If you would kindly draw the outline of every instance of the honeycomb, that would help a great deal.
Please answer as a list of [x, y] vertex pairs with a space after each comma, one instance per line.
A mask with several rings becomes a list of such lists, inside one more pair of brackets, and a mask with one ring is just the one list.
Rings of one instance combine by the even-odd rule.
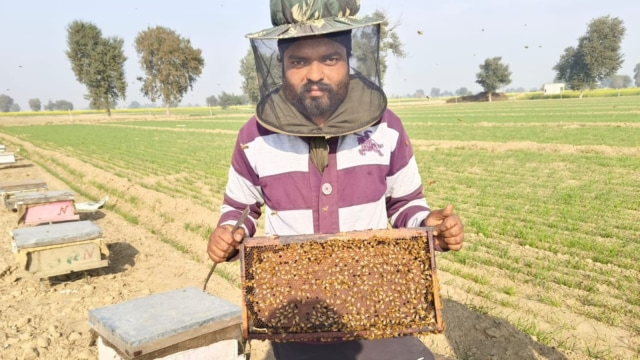
[[386, 338], [416, 333], [439, 333], [444, 330], [433, 246], [432, 228], [419, 228], [352, 232], [336, 234], [280, 237], [259, 237], [246, 239], [241, 249], [243, 304], [243, 329], [245, 338], [279, 341], [325, 341]]

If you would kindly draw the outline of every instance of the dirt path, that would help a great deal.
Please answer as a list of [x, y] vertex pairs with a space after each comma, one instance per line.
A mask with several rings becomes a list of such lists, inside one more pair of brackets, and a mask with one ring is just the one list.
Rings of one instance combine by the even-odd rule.
[[[102, 230], [110, 251], [110, 265], [107, 269], [94, 270], [72, 276], [57, 277], [50, 280], [38, 280], [19, 268], [11, 251], [9, 231], [17, 227], [17, 215], [0, 208], [0, 224], [4, 246], [0, 247], [0, 341], [3, 359], [97, 359], [97, 348], [87, 322], [88, 310], [156, 293], [190, 286], [201, 287], [210, 265], [206, 257], [204, 240], [184, 229], [185, 220], [195, 225], [212, 226], [218, 220], [216, 214], [186, 199], [176, 198], [145, 189], [113, 174], [105, 172], [89, 164], [32, 145], [0, 133], [0, 141], [28, 151], [31, 160], [21, 160], [25, 167], [0, 170], [0, 181], [43, 179], [51, 190], [67, 190], [70, 186], [35, 164], [44, 163], [58, 176], [64, 177], [71, 173], [80, 174], [85, 181], [78, 185], [92, 200], [77, 196], [76, 201], [96, 200], [108, 194], [112, 203], [117, 205], [118, 212], [104, 210], [86, 218], [94, 221]], [[444, 298], [444, 316], [447, 329], [444, 334], [420, 338], [434, 351], [443, 355], [461, 359], [583, 359], [582, 355], [562, 352], [539, 343], [504, 320], [469, 310], [460, 299], [467, 298], [458, 279], [441, 272]], [[209, 282], [208, 292], [240, 305], [237, 263], [221, 267]], [[267, 342], [252, 341], [252, 360], [269, 360], [273, 358]], [[139, 220], [137, 226], [125, 220], [121, 214], [129, 214]], [[113, 193], [105, 194], [103, 188], [113, 189]], [[126, 198], [140, 199], [132, 204]]]

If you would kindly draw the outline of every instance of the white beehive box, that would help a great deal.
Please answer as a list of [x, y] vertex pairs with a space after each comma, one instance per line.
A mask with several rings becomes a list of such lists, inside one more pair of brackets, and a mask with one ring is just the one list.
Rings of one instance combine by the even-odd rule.
[[235, 360], [244, 358], [238, 349], [239, 342], [242, 338], [241, 331], [241, 310], [239, 306], [214, 296], [194, 287], [159, 293], [89, 311], [89, 325], [98, 334], [99, 360], [112, 359], [204, 359]]

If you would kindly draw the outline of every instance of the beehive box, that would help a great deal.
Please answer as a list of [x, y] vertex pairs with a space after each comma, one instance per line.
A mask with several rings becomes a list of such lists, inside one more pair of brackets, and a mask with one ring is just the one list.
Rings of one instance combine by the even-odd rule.
[[62, 201], [74, 201], [74, 193], [69, 190], [52, 190], [50, 191], [17, 193], [6, 201], [6, 206], [14, 212], [18, 212], [20, 207], [23, 206], [36, 205]]
[[240, 248], [243, 298], [243, 334], [245, 338], [279, 341], [320, 341], [385, 338], [417, 333], [440, 333], [445, 329], [441, 313], [442, 306], [435, 262], [432, 228], [426, 228], [351, 232], [341, 234], [248, 238]]
[[89, 324], [99, 337], [99, 359], [134, 359], [138, 360], [157, 359], [202, 359], [231, 360], [244, 359], [244, 356], [238, 356], [238, 341], [242, 340], [240, 325], [241, 321], [241, 311], [239, 306], [204, 292], [194, 286], [181, 289], [159, 293], [96, 309], [89, 310]]
[[79, 220], [79, 216], [75, 211], [73, 191], [67, 190], [55, 190], [53, 191], [31, 192], [25, 192], [17, 193], [5, 200], [5, 204], [11, 210], [18, 213], [18, 224], [23, 223], [27, 225], [36, 225], [40, 224], [58, 222]]
[[32, 227], [18, 228], [11, 231], [12, 241], [12, 249], [21, 267], [27, 271], [39, 277], [48, 277], [108, 266], [108, 259], [109, 251], [102, 238], [102, 231], [96, 224], [90, 221], [79, 221], [75, 222], [61, 223]]

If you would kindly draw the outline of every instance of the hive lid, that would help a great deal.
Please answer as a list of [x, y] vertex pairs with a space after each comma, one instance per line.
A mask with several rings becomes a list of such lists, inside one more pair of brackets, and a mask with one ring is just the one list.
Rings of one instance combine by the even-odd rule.
[[24, 179], [17, 181], [8, 181], [0, 182], [0, 194], [9, 193], [13, 193], [27, 190], [31, 190], [46, 189], [47, 187], [46, 183], [42, 180], [38, 179]]
[[31, 248], [69, 243], [94, 239], [98, 238], [102, 236], [102, 231], [96, 224], [88, 220], [83, 221], [79, 221], [51, 224], [32, 227], [17, 228], [11, 231], [14, 250], [19, 249]]
[[204, 292], [194, 287], [189, 287], [181, 289], [155, 294], [89, 311], [89, 326], [121, 351], [130, 356], [135, 356], [157, 350], [167, 346], [234, 325], [239, 325], [241, 321], [241, 309], [237, 305]]
[[16, 207], [20, 205], [40, 204], [58, 201], [74, 200], [74, 193], [70, 190], [52, 190], [54, 191], [31, 192], [27, 192], [17, 193], [9, 198], [6, 202], [8, 207]]

